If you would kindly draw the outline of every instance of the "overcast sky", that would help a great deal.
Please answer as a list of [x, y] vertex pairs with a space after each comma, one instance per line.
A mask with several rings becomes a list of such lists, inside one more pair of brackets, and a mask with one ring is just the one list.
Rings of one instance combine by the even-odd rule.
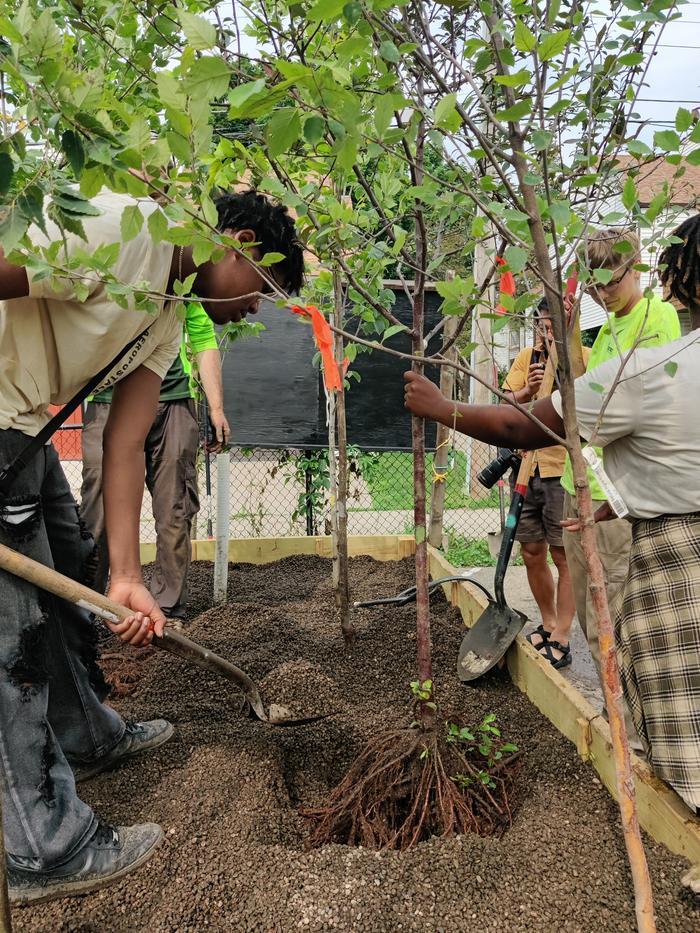
[[[661, 38], [661, 44], [650, 67], [647, 78], [648, 87], [642, 89], [640, 102], [637, 109], [643, 119], [658, 121], [672, 121], [678, 105], [691, 110], [700, 106], [700, 0], [694, 0], [682, 8], [682, 18], [667, 25]], [[667, 100], [672, 102], [653, 102], [648, 99]], [[651, 129], [663, 129], [663, 126], [656, 126]]]

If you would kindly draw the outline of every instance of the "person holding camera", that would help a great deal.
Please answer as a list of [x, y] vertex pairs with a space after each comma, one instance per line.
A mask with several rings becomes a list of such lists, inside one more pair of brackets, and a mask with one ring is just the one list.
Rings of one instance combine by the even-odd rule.
[[[543, 619], [535, 631], [527, 636], [529, 641], [555, 668], [560, 669], [572, 664], [569, 638], [575, 610], [574, 595], [563, 543], [564, 490], [561, 483], [566, 457], [565, 447], [557, 446], [536, 450], [533, 469], [515, 537], [520, 544], [530, 589]], [[548, 313], [547, 300], [543, 297], [535, 310], [536, 345], [522, 350], [515, 359], [503, 386], [504, 391], [515, 401], [525, 405], [539, 397], [550, 346], [553, 340], [552, 324]], [[547, 558], [549, 552], [557, 571], [556, 586]], [[588, 352], [584, 347], [584, 362]]]

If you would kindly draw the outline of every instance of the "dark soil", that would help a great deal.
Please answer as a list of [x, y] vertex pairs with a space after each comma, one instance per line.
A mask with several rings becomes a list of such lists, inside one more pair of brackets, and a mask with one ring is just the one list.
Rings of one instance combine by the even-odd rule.
[[[501, 674], [472, 689], [458, 685], [454, 671], [461, 634], [459, 614], [440, 597], [433, 602], [434, 661], [442, 710], [459, 710], [465, 722], [478, 722], [485, 713], [495, 711], [505, 735], [526, 751], [520, 777], [521, 797], [511, 829], [500, 838], [471, 836], [431, 840], [402, 855], [333, 845], [312, 851], [305, 850], [306, 827], [296, 808], [322, 803], [368, 737], [387, 728], [407, 725], [411, 716], [409, 683], [414, 677], [415, 632], [413, 607], [364, 610], [354, 614], [359, 637], [353, 650], [344, 650], [333, 607], [329, 561], [299, 556], [268, 566], [231, 566], [229, 605], [208, 610], [212, 573], [208, 564], [194, 565], [191, 578], [192, 623], [188, 633], [239, 664], [260, 683], [266, 701], [282, 704], [303, 715], [332, 710], [331, 719], [298, 729], [272, 728], [238, 716], [237, 699], [224, 682], [156, 651], [142, 652], [131, 670], [138, 676], [134, 693], [114, 703], [127, 718], [167, 717], [177, 725], [177, 735], [167, 746], [83, 785], [83, 796], [103, 817], [120, 824], [156, 819], [166, 830], [166, 843], [144, 868], [118, 885], [98, 894], [15, 911], [15, 933], [136, 933], [341, 931], [345, 933], [536, 931], [543, 933], [632, 933], [635, 929], [631, 882], [615, 804], [573, 748]], [[700, 930], [700, 904], [678, 884], [684, 863], [660, 846], [647, 844], [660, 932], [689, 933]], [[411, 583], [411, 563], [383, 564], [364, 558], [351, 561], [354, 598], [394, 594]]]

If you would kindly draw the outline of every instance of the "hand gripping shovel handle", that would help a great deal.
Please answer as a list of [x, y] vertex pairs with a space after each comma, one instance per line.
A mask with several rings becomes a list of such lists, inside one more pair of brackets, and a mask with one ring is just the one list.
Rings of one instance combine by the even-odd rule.
[[[78, 606], [107, 621], [119, 622], [134, 612], [83, 585], [5, 546], [0, 544], [0, 568], [5, 570], [54, 595]], [[244, 695], [255, 718], [267, 722], [272, 721], [266, 712], [259, 692], [253, 681], [239, 668], [174, 630], [166, 628], [162, 637], [154, 637], [152, 644], [204, 669], [221, 675], [236, 685]]]

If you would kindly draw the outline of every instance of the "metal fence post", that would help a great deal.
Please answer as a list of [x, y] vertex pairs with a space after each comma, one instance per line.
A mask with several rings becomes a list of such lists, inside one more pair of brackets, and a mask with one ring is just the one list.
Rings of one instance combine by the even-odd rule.
[[[312, 485], [313, 479], [311, 470], [308, 466], [305, 470], [305, 504], [306, 526], [306, 532], [307, 536], [314, 536], [314, 515], [312, 495]], [[307, 461], [311, 458], [312, 452], [308, 450], [304, 450], [304, 455]]]
[[217, 471], [216, 508], [216, 539], [214, 577], [214, 604], [221, 604], [225, 602], [227, 597], [228, 565], [229, 526], [230, 514], [230, 491], [229, 487], [230, 477], [230, 455], [228, 451], [217, 455], [216, 462]]

